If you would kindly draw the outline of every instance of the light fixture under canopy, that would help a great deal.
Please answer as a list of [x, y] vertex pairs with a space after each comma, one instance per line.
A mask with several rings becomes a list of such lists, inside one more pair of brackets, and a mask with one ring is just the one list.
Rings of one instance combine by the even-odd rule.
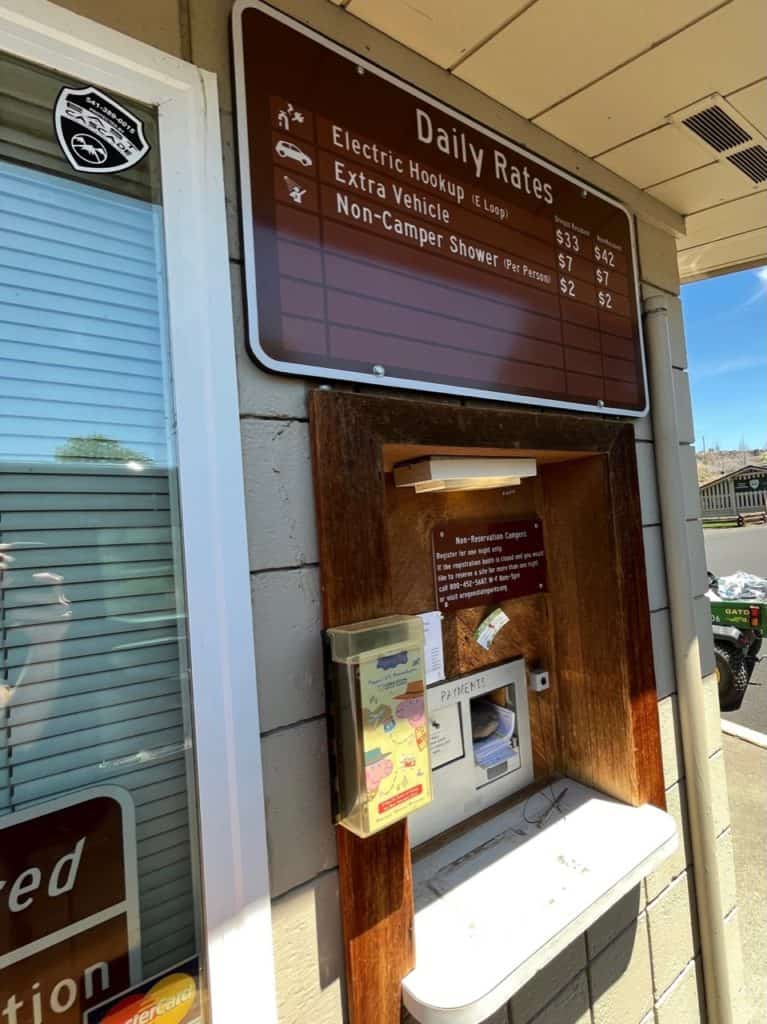
[[535, 476], [537, 472], [536, 460], [532, 458], [432, 456], [398, 464], [394, 468], [394, 482], [397, 487], [413, 486], [417, 493], [440, 491], [475, 490], [518, 485], [522, 479]]

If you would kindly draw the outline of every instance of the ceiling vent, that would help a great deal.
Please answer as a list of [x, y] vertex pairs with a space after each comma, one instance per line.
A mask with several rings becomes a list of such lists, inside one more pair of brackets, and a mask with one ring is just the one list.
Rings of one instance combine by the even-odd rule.
[[764, 183], [767, 179], [767, 149], [761, 145], [756, 145], [727, 156], [728, 161], [744, 173], [756, 184]]
[[716, 93], [668, 116], [667, 121], [675, 125], [689, 137], [693, 137], [708, 154], [710, 158], [732, 169], [733, 173], [745, 176], [754, 186], [761, 187], [767, 180], [767, 140], [729, 103]]
[[683, 124], [719, 153], [729, 150], [743, 143], [751, 141], [752, 136], [745, 130], [724, 110], [719, 105], [708, 106], [696, 113], [683, 119]]

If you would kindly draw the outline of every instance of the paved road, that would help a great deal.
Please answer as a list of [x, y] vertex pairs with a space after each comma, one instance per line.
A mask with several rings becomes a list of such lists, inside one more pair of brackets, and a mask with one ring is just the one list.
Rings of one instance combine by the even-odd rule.
[[[767, 578], [767, 526], [753, 526], [731, 529], [704, 529], [704, 536], [708, 568], [716, 575], [725, 575], [742, 570]], [[732, 713], [725, 713], [723, 717], [767, 734], [767, 642], [761, 651], [765, 658], [756, 668], [740, 710]]]
[[704, 529], [704, 537], [709, 570], [716, 575], [725, 575], [740, 570], [748, 571], [756, 575], [767, 577], [767, 526], [760, 525], [737, 528], [711, 529]]
[[767, 1019], [767, 929], [765, 925], [765, 907], [767, 903], [767, 817], [764, 804], [764, 784], [767, 777], [767, 751], [737, 738], [723, 735], [723, 745], [728, 781], [736, 877], [736, 886], [744, 970], [750, 1013], [747, 1024], [763, 1024]]
[[[767, 902], [767, 814], [765, 810], [765, 781], [767, 777], [767, 750], [724, 734], [723, 744], [728, 783], [744, 971], [750, 1010], [749, 1024], [763, 1024], [767, 1019], [767, 929], [765, 925], [765, 906]], [[703, 530], [708, 567], [715, 575], [726, 575], [741, 569], [767, 578], [767, 525], [729, 529]], [[749, 686], [740, 711], [723, 714], [723, 718], [738, 722], [762, 733], [767, 733], [767, 657], [755, 670], [751, 681], [760, 685]]]

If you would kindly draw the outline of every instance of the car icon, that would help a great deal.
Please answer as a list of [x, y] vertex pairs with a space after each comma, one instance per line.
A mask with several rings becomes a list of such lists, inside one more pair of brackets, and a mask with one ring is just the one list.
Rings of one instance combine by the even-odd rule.
[[275, 146], [275, 150], [278, 156], [284, 159], [289, 159], [294, 160], [304, 167], [310, 167], [313, 163], [312, 158], [295, 144], [285, 140], [279, 140]]

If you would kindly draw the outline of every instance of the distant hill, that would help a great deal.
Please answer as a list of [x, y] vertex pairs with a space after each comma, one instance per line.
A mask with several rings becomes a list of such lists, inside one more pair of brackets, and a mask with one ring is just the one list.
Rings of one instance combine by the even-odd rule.
[[723, 475], [731, 472], [747, 464], [758, 465], [767, 465], [767, 451], [757, 449], [746, 451], [722, 451], [708, 450], [705, 454], [701, 452], [696, 452], [699, 485], [709, 482]]

